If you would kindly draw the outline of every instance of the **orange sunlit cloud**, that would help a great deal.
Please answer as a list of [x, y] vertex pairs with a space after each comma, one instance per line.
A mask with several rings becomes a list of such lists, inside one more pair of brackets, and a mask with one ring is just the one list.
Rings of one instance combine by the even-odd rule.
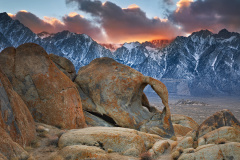
[[126, 8], [122, 8], [123, 10], [132, 9], [139, 9], [140, 7], [139, 6], [135, 4], [132, 4], [130, 5]]
[[76, 12], [72, 12], [67, 15], [70, 17], [81, 16], [79, 17], [84, 18], [84, 16], [80, 15]]
[[20, 10], [19, 12], [23, 12], [27, 13], [29, 11], [24, 10]]
[[177, 5], [177, 7], [176, 12], [182, 11], [180, 10], [185, 7], [189, 7], [190, 5], [193, 1], [194, 0], [182, 0], [178, 1], [176, 5]]
[[43, 22], [44, 20], [47, 24], [48, 23], [52, 25], [59, 24], [64, 25], [64, 23], [56, 18], [52, 17], [50, 17], [44, 16]]
[[162, 19], [156, 16], [153, 18], [156, 20], [160, 20], [162, 22], [167, 22], [169, 20], [165, 18], [166, 19]]
[[15, 15], [11, 13], [7, 13], [12, 19], [14, 16]]
[[139, 6], [135, 4], [132, 4], [128, 6], [128, 10], [129, 9], [141, 8]]

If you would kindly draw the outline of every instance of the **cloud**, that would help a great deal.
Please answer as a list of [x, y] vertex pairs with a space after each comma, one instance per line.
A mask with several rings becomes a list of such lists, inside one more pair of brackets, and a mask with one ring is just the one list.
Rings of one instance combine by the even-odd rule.
[[164, 0], [162, 1], [168, 5], [173, 5], [174, 4], [173, 0]]
[[194, 1], [188, 0], [181, 0], [177, 3], [178, 7], [174, 12], [173, 12], [169, 15], [168, 19], [182, 27], [184, 31], [189, 32], [189, 33], [195, 31], [202, 29], [208, 29], [214, 32], [217, 32], [222, 29], [225, 28], [229, 30], [236, 31], [240, 31], [240, 17], [239, 19], [240, 12], [239, 8], [240, 4], [240, 0], [230, 0], [232, 1], [226, 0], [198, 0]]
[[177, 12], [181, 12], [181, 10], [190, 6], [193, 1], [194, 0], [181, 0], [179, 1], [178, 1], [176, 5], [177, 5], [176, 13]]
[[[132, 4], [127, 7], [128, 9], [132, 9], [141, 8], [139, 6], [135, 4]], [[125, 9], [124, 7], [123, 9]]]
[[65, 15], [62, 19], [63, 19], [63, 23], [65, 24], [65, 30], [68, 30], [75, 33], [83, 33], [88, 35], [94, 39], [95, 40], [99, 41], [103, 41], [104, 37], [102, 33], [102, 30], [94, 25], [90, 21], [86, 19], [82, 16], [76, 13], [70, 13], [69, 15]]
[[[49, 32], [53, 32], [55, 28], [53, 24], [51, 24], [46, 21], [42, 20], [33, 14], [29, 12], [26, 11], [26, 10], [22, 10], [18, 12], [15, 15], [11, 14], [12, 15], [8, 14], [14, 19], [16, 19], [18, 20], [23, 24], [32, 30], [33, 32], [38, 33], [42, 31], [44, 30], [42, 29], [44, 29]], [[57, 23], [57, 22], [58, 21], [54, 22]]]
[[156, 17], [151, 19], [147, 17], [145, 12], [144, 12], [135, 4], [131, 5], [127, 8], [122, 8], [111, 2], [107, 1], [103, 3], [97, 0], [93, 1], [89, 0], [66, 0], [66, 4], [77, 3], [79, 10], [84, 11], [90, 14], [96, 18], [104, 30], [108, 37], [108, 41], [120, 43], [127, 41], [142, 41], [156, 39], [170, 39], [182, 33], [178, 28], [173, 25], [170, 21], [161, 19]]
[[102, 40], [104, 38], [102, 34], [101, 29], [92, 24], [89, 20], [86, 19], [82, 16], [75, 12], [72, 12], [67, 15], [63, 16], [61, 20], [58, 19], [53, 17], [49, 17], [45, 16], [44, 19], [41, 19], [35, 15], [30, 12], [24, 11], [23, 10], [18, 12], [14, 15], [15, 14], [8, 13], [8, 15], [14, 19], [18, 20], [27, 27], [31, 29], [33, 32], [38, 33], [45, 31], [50, 33], [54, 33], [63, 31], [64, 30], [68, 30], [75, 33], [83, 33], [87, 34], [93, 38], [94, 39], [98, 41]]

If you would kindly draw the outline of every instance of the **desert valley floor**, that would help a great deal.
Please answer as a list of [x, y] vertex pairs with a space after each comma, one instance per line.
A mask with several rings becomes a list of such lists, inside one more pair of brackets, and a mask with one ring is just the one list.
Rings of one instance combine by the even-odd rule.
[[[188, 116], [192, 118], [199, 124], [200, 124], [208, 117], [212, 115], [216, 112], [223, 109], [227, 109], [231, 111], [239, 121], [240, 119], [240, 98], [237, 96], [216, 96], [202, 97], [182, 96], [178, 96], [169, 94], [169, 105], [171, 110], [171, 114], [179, 114]], [[147, 96], [149, 100], [151, 105], [158, 107], [161, 111], [163, 108], [163, 104], [162, 106], [161, 99], [155, 94], [148, 94], [147, 92]]]

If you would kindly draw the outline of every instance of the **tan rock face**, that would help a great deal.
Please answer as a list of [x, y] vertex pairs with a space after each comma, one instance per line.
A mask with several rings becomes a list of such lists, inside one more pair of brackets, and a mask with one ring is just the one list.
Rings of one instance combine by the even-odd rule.
[[9, 77], [14, 89], [22, 98], [28, 107], [33, 116], [36, 121], [61, 127], [66, 128], [81, 128], [85, 126], [85, 121], [84, 116], [82, 110], [81, 99], [77, 90], [73, 82], [62, 72], [56, 67], [47, 54], [43, 48], [38, 45], [31, 43], [20, 45], [16, 50], [11, 48], [3, 50], [0, 55], [0, 60], [3, 56], [5, 59], [5, 61], [1, 61], [0, 67], [5, 71], [4, 69], [6, 66], [10, 69], [4, 73]]
[[190, 117], [184, 115], [172, 114], [171, 116], [171, 120], [173, 124], [176, 124], [181, 125], [185, 127], [192, 128], [193, 130], [197, 130], [199, 126], [197, 122], [196, 122]]
[[207, 133], [212, 131], [221, 127], [228, 126], [230, 126], [240, 131], [240, 123], [235, 117], [229, 110], [224, 110], [217, 112], [209, 117], [200, 125], [198, 129], [197, 134], [199, 138]]
[[7, 159], [4, 155], [0, 153], [0, 160], [7, 160]]
[[200, 138], [198, 140], [198, 144], [199, 146], [202, 145], [213, 143], [213, 144], [217, 142], [222, 139], [224, 139], [226, 141], [236, 142], [240, 142], [240, 131], [235, 129], [236, 128], [226, 126], [224, 127], [222, 127], [218, 129], [212, 131], [206, 134]]
[[[86, 111], [96, 113], [111, 118], [114, 124], [113, 125], [140, 130], [146, 132], [157, 134], [166, 137], [171, 137], [175, 135], [171, 121], [170, 110], [168, 104], [168, 91], [163, 83], [150, 77], [146, 77], [139, 72], [125, 65], [118, 63], [110, 58], [100, 58], [94, 60], [88, 65], [80, 69], [76, 78], [75, 81], [79, 86], [79, 92], [82, 99], [83, 109]], [[162, 113], [156, 111], [150, 112], [148, 108], [148, 102], [144, 95], [143, 90], [148, 83], [161, 98], [165, 107]]]
[[76, 76], [76, 71], [74, 66], [71, 61], [64, 57], [59, 56], [54, 54], [50, 54], [49, 56], [50, 58], [55, 64], [58, 68], [60, 70], [72, 80], [74, 80]]
[[183, 126], [178, 124], [173, 124], [174, 129], [176, 137], [177, 136], [184, 136], [191, 131], [192, 131], [192, 129], [188, 127]]
[[186, 137], [184, 138], [178, 142], [177, 147], [176, 145], [176, 149], [179, 148], [185, 149], [188, 148], [192, 148], [193, 146], [193, 142], [194, 142], [192, 138], [193, 137]]
[[210, 160], [226, 159], [230, 160], [231, 159], [235, 160], [240, 159], [240, 143], [232, 142], [230, 143], [222, 144], [218, 145], [214, 145], [210, 144], [198, 147], [193, 153], [185, 153], [180, 156], [178, 160]]
[[2, 73], [1, 68], [0, 71], [0, 128], [4, 129], [9, 134], [13, 141], [14, 141], [23, 146], [29, 145], [32, 140], [34, 140], [36, 132], [35, 129], [35, 124], [33, 118], [26, 105], [21, 98], [13, 89], [11, 84], [6, 76]]
[[50, 159], [55, 160], [59, 160], [61, 158], [65, 160], [66, 159], [70, 160], [83, 159], [93, 159], [106, 160], [110, 159], [106, 152], [103, 150], [99, 148], [94, 146], [76, 145], [71, 145], [73, 146], [68, 146], [63, 148], [63, 149], [58, 152], [59, 153]]
[[80, 145], [95, 146], [100, 148], [106, 151], [110, 150], [113, 152], [118, 152], [128, 156], [133, 156], [138, 157], [143, 151], [144, 153], [147, 149], [151, 148], [156, 141], [162, 139], [158, 136], [136, 131], [136, 130], [124, 128], [116, 127], [91, 127], [87, 128], [74, 130], [71, 130], [61, 136], [61, 137], [58, 144], [60, 148], [63, 148], [67, 146]]
[[158, 141], [154, 144], [152, 148], [149, 152], [153, 154], [152, 155], [153, 157], [157, 157], [165, 152], [165, 150], [167, 150], [170, 146], [170, 145], [167, 140], [161, 140], [159, 141]]
[[[6, 131], [0, 127], [0, 155], [2, 154], [3, 160], [5, 156], [8, 159], [28, 159], [29, 155], [18, 143], [14, 142]], [[1, 155], [0, 157], [1, 159]]]

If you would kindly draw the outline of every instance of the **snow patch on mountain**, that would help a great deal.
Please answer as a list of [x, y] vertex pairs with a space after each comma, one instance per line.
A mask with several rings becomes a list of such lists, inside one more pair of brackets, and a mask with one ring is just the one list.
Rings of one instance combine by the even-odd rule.
[[124, 43], [123, 47], [127, 48], [129, 51], [130, 51], [135, 48], [141, 45], [139, 42], [133, 42], [131, 43]]

